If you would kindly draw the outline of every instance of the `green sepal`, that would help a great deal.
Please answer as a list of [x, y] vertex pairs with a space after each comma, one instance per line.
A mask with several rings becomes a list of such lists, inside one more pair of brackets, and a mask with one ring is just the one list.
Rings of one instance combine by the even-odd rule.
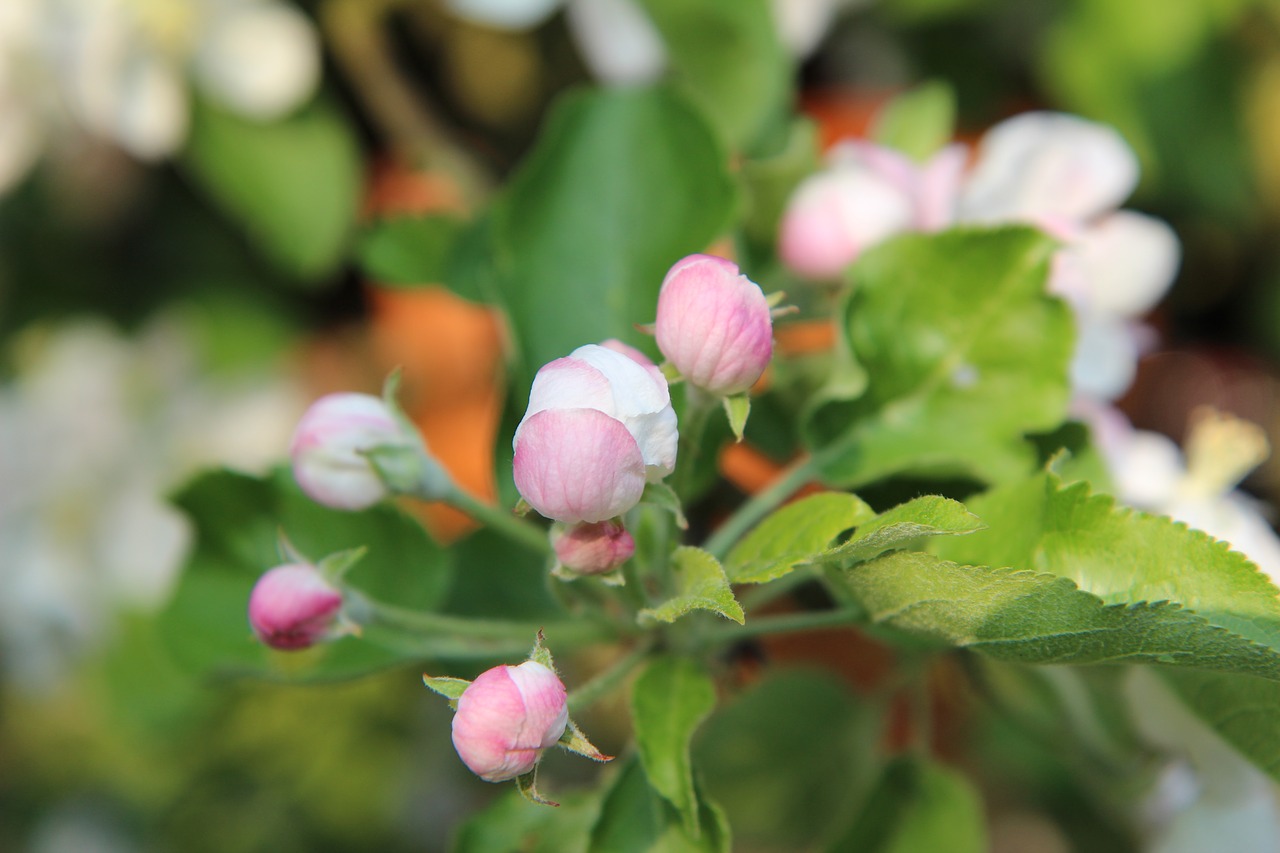
[[513, 515], [517, 517], [525, 517], [533, 508], [522, 496], [517, 502], [512, 511]]
[[471, 684], [469, 680], [451, 677], [433, 677], [423, 674], [423, 683], [429, 689], [449, 699], [452, 705], [456, 705], [457, 701]]
[[730, 396], [722, 398], [723, 405], [736, 441], [741, 443], [750, 411], [750, 400], [748, 394], [744, 393], [739, 395]]
[[518, 790], [525, 799], [535, 804], [553, 807], [558, 807], [559, 803], [544, 798], [537, 790], [536, 784], [537, 764], [527, 773], [516, 777], [514, 781]]
[[682, 504], [675, 490], [665, 483], [660, 482], [656, 483], [647, 483], [641, 498], [640, 502], [657, 507], [672, 514], [678, 527], [682, 530], [688, 529], [688, 522], [683, 512]]
[[321, 575], [331, 583], [336, 583], [367, 554], [368, 550], [367, 546], [360, 546], [355, 548], [347, 549], [328, 555], [319, 561], [316, 566]]
[[554, 672], [556, 671], [553, 659], [551, 654], [544, 644], [545, 638], [543, 633], [540, 629], [537, 634], [535, 644], [530, 653], [528, 659], [541, 664]]
[[615, 757], [603, 753], [588, 740], [574, 721], [570, 719], [557, 743], [559, 747], [573, 753], [601, 763], [612, 761]]

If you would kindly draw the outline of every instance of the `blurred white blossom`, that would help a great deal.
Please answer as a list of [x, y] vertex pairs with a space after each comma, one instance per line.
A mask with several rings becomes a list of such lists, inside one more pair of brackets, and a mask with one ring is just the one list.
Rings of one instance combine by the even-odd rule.
[[1280, 586], [1280, 539], [1263, 513], [1264, 505], [1236, 488], [1240, 481], [1267, 458], [1269, 450], [1264, 430], [1255, 424], [1208, 409], [1195, 412], [1184, 451], [1163, 434], [1134, 429], [1127, 419], [1112, 407], [1078, 401], [1076, 414], [1088, 422], [1114, 482], [1117, 498], [1142, 510], [1167, 515], [1214, 536], [1248, 558]]
[[153, 161], [173, 155], [186, 140], [193, 86], [198, 94], [235, 113], [257, 120], [276, 119], [299, 105], [315, 89], [320, 73], [319, 42], [309, 19], [283, 0], [3, 0], [0, 4], [0, 192], [22, 178], [45, 147], [67, 128], [115, 144], [140, 160]]
[[[482, 25], [511, 30], [525, 30], [544, 24], [561, 6], [584, 61], [595, 77], [604, 82], [619, 85], [647, 82], [662, 76], [667, 66], [666, 48], [655, 25], [637, 0], [446, 0], [447, 7], [459, 17]], [[860, 5], [866, 0], [771, 0], [771, 9], [780, 41], [792, 56], [803, 59], [815, 50], [842, 8]]]
[[254, 470], [265, 469], [285, 445], [303, 405], [303, 393], [278, 375], [220, 379], [205, 375], [190, 342], [193, 329], [175, 316], [156, 320], [133, 341], [101, 322], [83, 321], [60, 328], [28, 330], [13, 345], [18, 374], [0, 389], [0, 534], [0, 657], [5, 676], [36, 687], [54, 681], [74, 657], [109, 630], [116, 610], [154, 608], [166, 598], [191, 536], [185, 520], [163, 496], [199, 467], [223, 463]]

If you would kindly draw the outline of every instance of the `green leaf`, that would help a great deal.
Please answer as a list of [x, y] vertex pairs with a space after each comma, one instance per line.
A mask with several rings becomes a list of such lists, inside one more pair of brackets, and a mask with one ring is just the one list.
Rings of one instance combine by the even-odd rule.
[[666, 270], [684, 255], [703, 250], [726, 225], [735, 203], [735, 189], [727, 170], [727, 159], [710, 129], [686, 100], [662, 88], [580, 92], [561, 101], [548, 120], [536, 146], [511, 183], [508, 195], [495, 211], [494, 238], [500, 256], [503, 296], [526, 373], [519, 378], [517, 398], [527, 392], [533, 369], [586, 343], [614, 337], [643, 348], [650, 345], [633, 326], [654, 316], [657, 293]]
[[531, 803], [515, 792], [496, 801], [489, 807], [467, 819], [458, 831], [452, 850], [460, 853], [586, 853], [589, 833], [599, 814], [600, 798], [594, 793], [577, 793], [561, 797], [559, 808], [551, 809]]
[[1001, 660], [1032, 664], [1148, 663], [1253, 675], [1280, 681], [1280, 653], [1211, 624], [1200, 615], [1166, 602], [1108, 605], [1065, 578], [1031, 571], [961, 565], [918, 552], [898, 551], [860, 565], [845, 574], [845, 582], [871, 620], [958, 647], [971, 649]]
[[741, 607], [734, 597], [724, 570], [714, 556], [698, 548], [682, 546], [671, 555], [671, 567], [677, 591], [673, 597], [657, 607], [642, 610], [639, 615], [642, 621], [672, 622], [694, 610], [709, 610], [742, 625], [745, 618]]
[[759, 137], [769, 121], [783, 115], [791, 96], [791, 61], [778, 36], [772, 10], [767, 0], [641, 0], [662, 36], [670, 58], [675, 83], [709, 115], [724, 138], [739, 150], [749, 145]]
[[1026, 433], [1053, 429], [1064, 419], [1069, 392], [1068, 367], [1073, 347], [1073, 324], [1068, 306], [1045, 293], [1045, 279], [1055, 243], [1027, 227], [960, 231], [900, 237], [867, 253], [852, 267], [853, 288], [841, 326], [851, 352], [869, 377], [865, 391], [853, 401], [828, 403], [811, 413], [805, 431], [829, 483], [850, 488], [895, 474], [962, 476], [998, 482], [1026, 474], [1034, 464], [1033, 447], [1022, 438]]
[[1053, 472], [1044, 472], [1023, 482], [998, 489], [971, 501], [969, 506], [988, 524], [987, 529], [970, 536], [936, 543], [934, 550], [951, 560], [1030, 568], [1067, 578], [1109, 604], [1172, 601], [1228, 630], [1280, 651], [1280, 592], [1247, 558], [1205, 534], [1164, 517], [1146, 514], [1117, 505], [1111, 496], [1092, 494], [1086, 482], [1064, 486]]
[[169, 605], [157, 617], [160, 632], [178, 663], [200, 675], [239, 674], [306, 679], [323, 679], [355, 676], [419, 657], [411, 651], [378, 643], [378, 632], [369, 630], [364, 639], [346, 637], [303, 652], [275, 652], [254, 640], [245, 614], [250, 591], [263, 572], [283, 561], [276, 548], [281, 530], [301, 553], [315, 559], [350, 548], [367, 547], [367, 553], [343, 580], [373, 597], [420, 611], [431, 611], [441, 604], [452, 576], [451, 555], [434, 544], [419, 523], [387, 504], [359, 512], [341, 512], [316, 505], [302, 494], [286, 469], [264, 479], [227, 471], [215, 471], [195, 479], [173, 499], [192, 518], [196, 531], [196, 543]]
[[946, 82], [932, 81], [920, 85], [894, 98], [878, 114], [871, 129], [871, 137], [880, 144], [895, 149], [920, 162], [926, 161], [952, 139], [954, 128], [956, 107], [954, 91]]
[[745, 393], [735, 396], [722, 398], [722, 403], [732, 431], [736, 441], [741, 442], [750, 412], [751, 405], [749, 396]]
[[1280, 685], [1274, 681], [1228, 674], [1169, 669], [1161, 672], [1164, 680], [1191, 710], [1256, 766], [1280, 782]]
[[908, 547], [922, 538], [943, 535], [966, 535], [982, 528], [982, 522], [959, 502], [938, 496], [922, 496], [890, 509], [859, 527], [849, 540], [814, 557], [816, 562], [835, 562], [847, 567], [857, 561], [865, 561], [892, 549]]
[[689, 750], [693, 733], [714, 708], [716, 700], [714, 685], [704, 671], [694, 662], [684, 658], [660, 657], [653, 660], [637, 679], [632, 689], [631, 706], [638, 752], [651, 786], [671, 803], [683, 816], [688, 829], [694, 837], [700, 834], [698, 823], [698, 804]]
[[321, 100], [278, 122], [260, 123], [234, 116], [201, 102], [194, 103], [191, 132], [183, 163], [193, 178], [228, 215], [238, 221], [261, 252], [283, 270], [304, 280], [314, 280], [332, 274], [344, 259], [357, 213], [362, 174], [358, 145], [343, 115], [333, 106]]
[[450, 216], [437, 215], [422, 217], [401, 217], [379, 220], [366, 227], [359, 235], [356, 252], [360, 266], [367, 277], [385, 286], [439, 284], [445, 280], [452, 251], [462, 229], [458, 220]]
[[706, 790], [723, 806], [743, 850], [805, 850], [845, 822], [842, 818], [869, 788], [878, 771], [876, 755], [884, 721], [873, 704], [855, 696], [835, 675], [817, 670], [767, 669], [764, 678], [715, 712], [698, 731], [693, 748], [694, 762], [705, 782]]
[[591, 832], [588, 853], [730, 853], [731, 847], [729, 826], [722, 810], [698, 791], [698, 821], [701, 832], [696, 836], [690, 833], [678, 812], [650, 786], [646, 773], [638, 760], [633, 760], [622, 767], [605, 796], [598, 819]]
[[838, 842], [828, 848], [833, 853], [856, 851], [860, 853], [933, 853], [944, 850], [950, 853], [982, 853], [988, 849], [982, 804], [977, 791], [964, 777], [943, 765], [917, 758], [904, 757], [891, 762], [852, 827]]
[[729, 554], [726, 561], [726, 570], [733, 583], [762, 583], [778, 578], [825, 551], [839, 534], [874, 518], [874, 511], [855, 495], [828, 491], [792, 502], [767, 517], [748, 534]]

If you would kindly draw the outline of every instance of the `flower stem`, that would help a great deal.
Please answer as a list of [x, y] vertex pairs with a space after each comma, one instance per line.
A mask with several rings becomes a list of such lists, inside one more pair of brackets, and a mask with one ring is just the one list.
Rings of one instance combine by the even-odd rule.
[[360, 627], [361, 633], [373, 642], [422, 656], [455, 659], [486, 659], [526, 654], [540, 630], [553, 637], [558, 647], [580, 646], [616, 639], [617, 631], [602, 623], [580, 619], [550, 623], [480, 619], [405, 609], [369, 598], [353, 590], [346, 591], [346, 612]]
[[620, 686], [634, 669], [647, 658], [654, 646], [653, 637], [638, 644], [625, 655], [614, 662], [610, 667], [568, 694], [568, 709], [571, 714], [575, 714], [591, 706]]
[[739, 538], [766, 515], [789, 497], [802, 486], [814, 478], [818, 467], [813, 456], [795, 462], [778, 480], [746, 502], [705, 541], [704, 548], [721, 560]]
[[859, 608], [844, 608], [835, 610], [814, 611], [756, 618], [741, 626], [733, 625], [718, 625], [704, 634], [705, 645], [711, 646], [735, 642], [751, 637], [782, 633], [790, 633], [859, 624], [865, 620], [866, 612]]
[[499, 533], [542, 555], [550, 555], [553, 550], [547, 534], [542, 528], [521, 519], [498, 507], [484, 502], [457, 486], [444, 498], [446, 502]]

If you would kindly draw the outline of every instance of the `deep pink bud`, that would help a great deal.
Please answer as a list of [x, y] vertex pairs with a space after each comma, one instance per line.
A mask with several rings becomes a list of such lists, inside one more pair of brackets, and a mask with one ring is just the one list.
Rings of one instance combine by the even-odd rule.
[[559, 562], [568, 569], [581, 574], [601, 574], [612, 570], [621, 565], [635, 553], [635, 541], [622, 525], [612, 521], [586, 523], [575, 525], [554, 538], [554, 548]]
[[290, 448], [295, 479], [306, 494], [318, 503], [337, 509], [360, 510], [373, 505], [388, 495], [388, 489], [364, 452], [380, 446], [404, 445], [406, 441], [402, 428], [389, 408], [381, 399], [367, 394], [339, 393], [323, 397], [311, 405], [298, 424]]
[[248, 608], [248, 618], [254, 633], [266, 645], [282, 650], [300, 650], [342, 633], [340, 611], [343, 601], [340, 591], [330, 584], [314, 566], [306, 564], [286, 564], [269, 570], [260, 577], [251, 593]]
[[556, 744], [567, 726], [566, 688], [552, 670], [537, 661], [527, 661], [517, 666], [502, 665], [484, 672], [469, 685], [458, 700], [452, 727], [452, 739], [459, 756], [472, 771], [486, 781], [499, 782], [515, 778], [533, 769], [543, 750]]
[[771, 310], [760, 288], [740, 273], [736, 264], [722, 258], [705, 255], [691, 255], [676, 263], [665, 276], [658, 299], [655, 332], [658, 347], [689, 383], [715, 395], [728, 396], [744, 392], [759, 379], [773, 354]]
[[595, 409], [585, 408], [545, 409], [525, 418], [520, 426], [515, 445], [513, 476], [518, 491], [533, 508], [545, 517], [569, 523], [603, 521], [627, 511], [639, 501], [645, 486], [645, 462], [636, 440], [621, 421]]

